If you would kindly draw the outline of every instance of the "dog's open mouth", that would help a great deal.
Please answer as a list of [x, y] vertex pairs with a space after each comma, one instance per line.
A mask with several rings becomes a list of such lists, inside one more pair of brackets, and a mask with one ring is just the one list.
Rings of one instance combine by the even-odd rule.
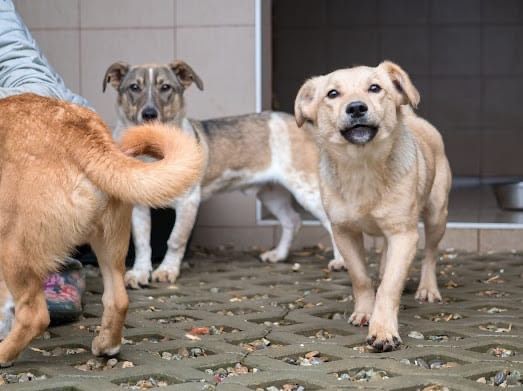
[[348, 128], [343, 129], [340, 131], [342, 136], [348, 141], [353, 144], [359, 145], [363, 145], [369, 142], [374, 138], [378, 131], [378, 127], [370, 125], [359, 124]]

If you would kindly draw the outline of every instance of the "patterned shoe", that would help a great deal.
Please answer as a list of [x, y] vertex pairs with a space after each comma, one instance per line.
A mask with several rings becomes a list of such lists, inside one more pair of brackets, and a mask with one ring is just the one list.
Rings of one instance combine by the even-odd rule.
[[52, 323], [57, 324], [74, 321], [82, 314], [82, 296], [85, 289], [85, 277], [82, 265], [79, 261], [68, 257], [65, 261], [60, 271], [50, 274], [45, 282], [44, 291]]

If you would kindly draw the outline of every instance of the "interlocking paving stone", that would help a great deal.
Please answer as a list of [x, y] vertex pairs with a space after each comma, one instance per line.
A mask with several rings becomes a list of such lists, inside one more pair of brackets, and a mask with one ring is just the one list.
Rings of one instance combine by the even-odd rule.
[[[523, 253], [442, 253], [438, 271], [438, 278], [444, 300], [444, 304], [421, 304], [413, 300], [420, 270], [419, 258], [414, 264], [402, 300], [399, 322], [404, 345], [399, 351], [385, 353], [370, 353], [365, 344], [366, 328], [353, 327], [346, 322], [353, 306], [350, 283], [346, 272], [329, 273], [325, 269], [328, 257], [319, 250], [297, 252], [287, 264], [261, 264], [254, 254], [229, 252], [213, 253], [195, 252], [190, 260], [191, 267], [184, 270], [177, 284], [153, 284], [146, 289], [129, 291], [131, 302], [124, 333], [124, 342], [117, 362], [130, 361], [134, 367], [122, 368], [120, 364], [108, 370], [84, 371], [74, 368], [94, 358], [90, 352], [91, 341], [100, 322], [102, 285], [99, 277], [89, 277], [83, 319], [73, 324], [51, 327], [46, 337], [35, 340], [11, 368], [1, 369], [2, 373], [16, 374], [27, 372], [48, 378], [19, 384], [1, 385], [4, 390], [123, 390], [121, 384], [152, 378], [168, 385], [161, 390], [249, 390], [292, 383], [301, 384], [308, 390], [376, 389], [402, 391], [420, 390], [435, 383], [453, 390], [493, 390], [493, 386], [476, 383], [477, 378], [494, 376], [500, 370], [523, 371], [523, 315], [520, 310], [523, 303]], [[389, 378], [360, 382], [347, 379], [362, 370], [382, 371]], [[187, 335], [194, 327], [215, 328], [215, 335], [197, 335], [199, 340], [191, 340]], [[376, 276], [378, 254], [371, 253], [368, 268]], [[226, 369], [237, 366], [247, 374], [225, 377]], [[426, 369], [422, 362], [441, 365], [450, 367]], [[298, 364], [312, 360], [321, 364], [306, 366]], [[291, 271], [295, 261], [301, 265], [298, 271]], [[503, 351], [507, 357], [496, 357]]]

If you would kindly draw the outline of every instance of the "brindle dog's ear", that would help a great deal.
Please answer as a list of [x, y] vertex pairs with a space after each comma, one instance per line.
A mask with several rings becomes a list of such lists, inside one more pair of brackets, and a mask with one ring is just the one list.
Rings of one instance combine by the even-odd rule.
[[103, 84], [103, 93], [106, 89], [107, 83], [110, 83], [117, 90], [119, 86], [124, 77], [130, 69], [130, 65], [124, 62], [119, 61], [114, 63], [108, 68], [104, 77]]
[[184, 88], [187, 88], [194, 82], [198, 88], [203, 91], [204, 85], [203, 87], [203, 82], [193, 69], [189, 65], [183, 61], [177, 59], [168, 65], [175, 74]]
[[377, 67], [384, 69], [389, 76], [397, 91], [401, 94], [402, 98], [402, 104], [408, 104], [415, 108], [416, 108], [420, 101], [420, 94], [411, 81], [407, 73], [398, 65], [389, 61], [384, 61]]
[[310, 79], [303, 84], [299, 91], [295, 100], [294, 111], [296, 122], [299, 128], [307, 121], [316, 122], [316, 120], [318, 105], [321, 99], [321, 87], [323, 79], [323, 76], [319, 76]]

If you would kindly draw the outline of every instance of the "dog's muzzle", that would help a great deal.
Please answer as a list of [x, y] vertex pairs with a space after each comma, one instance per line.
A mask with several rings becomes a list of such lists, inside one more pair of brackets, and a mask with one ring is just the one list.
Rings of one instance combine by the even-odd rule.
[[378, 127], [370, 125], [359, 124], [348, 128], [342, 129], [340, 132], [343, 137], [348, 141], [353, 144], [358, 145], [364, 145], [371, 141], [376, 135], [378, 131]]

